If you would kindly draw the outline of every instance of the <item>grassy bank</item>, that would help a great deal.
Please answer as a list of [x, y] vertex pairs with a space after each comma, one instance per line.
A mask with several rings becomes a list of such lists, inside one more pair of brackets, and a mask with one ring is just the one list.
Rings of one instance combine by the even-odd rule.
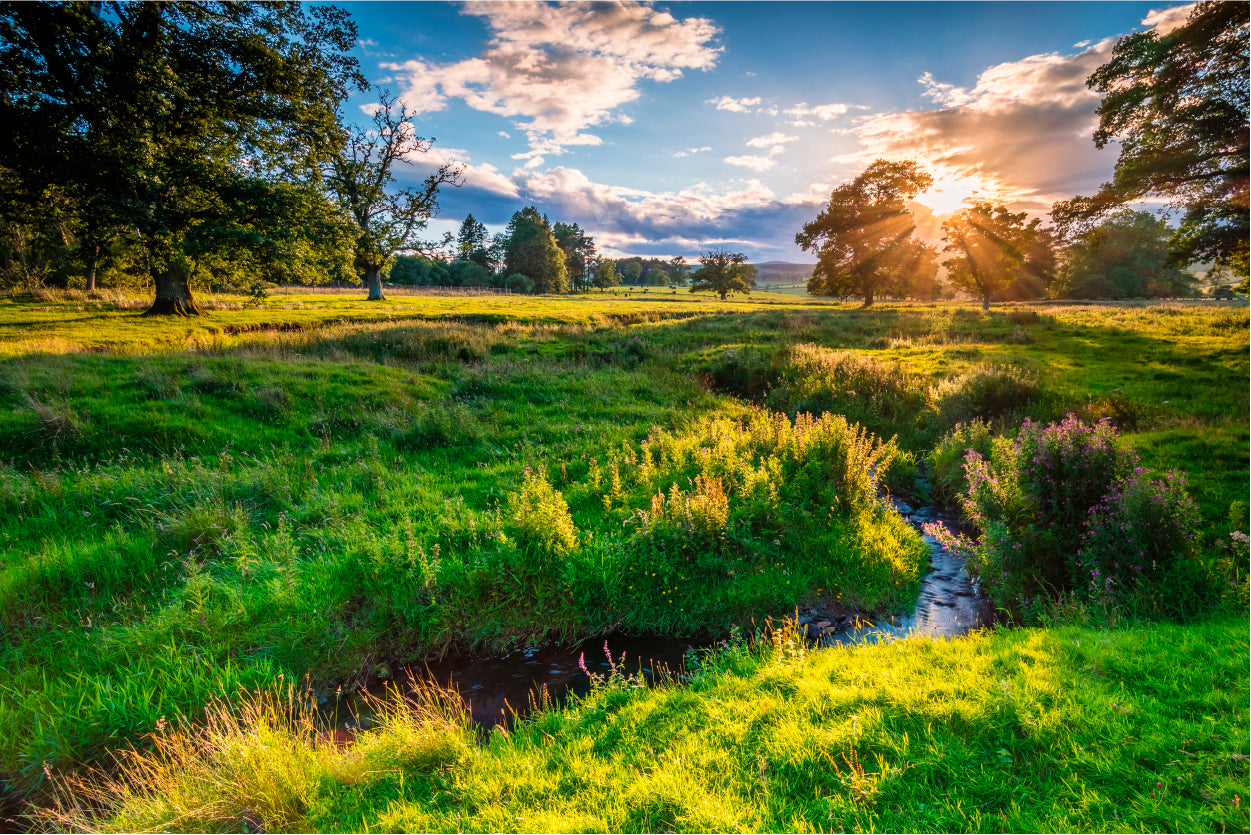
[[105, 809], [57, 822], [102, 831], [555, 831], [1199, 831], [1247, 832], [1247, 625], [1242, 618], [1189, 627], [1063, 628], [1001, 631], [949, 641], [917, 640], [804, 654], [802, 642], [785, 636], [750, 647], [729, 646], [705, 657], [688, 686], [637, 690], [620, 677], [582, 701], [542, 710], [508, 734], [498, 730], [480, 747], [461, 713], [431, 697], [403, 708], [346, 750], [317, 735], [315, 724], [280, 700], [254, 710], [244, 721], [221, 718], [192, 739], [160, 734], [159, 753], [131, 761], [131, 781], [90, 782]]
[[[907, 606], [924, 563], [915, 533], [877, 499], [878, 487], [916, 492], [916, 464], [953, 422], [979, 416], [1002, 423], [1074, 412], [1117, 420], [1148, 466], [1186, 468], [1200, 508], [1208, 550], [1245, 526], [1248, 468], [1247, 309], [1204, 305], [1018, 307], [986, 314], [957, 306], [887, 306], [869, 312], [794, 299], [723, 303], [708, 299], [593, 296], [570, 298], [398, 296], [381, 306], [345, 296], [279, 295], [259, 309], [242, 309], [239, 298], [210, 299], [211, 315], [202, 320], [154, 321], [110, 300], [51, 296], [0, 303], [0, 777], [23, 794], [46, 783], [44, 767], [71, 769], [171, 721], [198, 716], [210, 699], [306, 675], [322, 691], [453, 645], [473, 651], [622, 630], [673, 634], [716, 633], [822, 598], [870, 610]], [[796, 412], [845, 414], [878, 439], [834, 417], [809, 420]]]

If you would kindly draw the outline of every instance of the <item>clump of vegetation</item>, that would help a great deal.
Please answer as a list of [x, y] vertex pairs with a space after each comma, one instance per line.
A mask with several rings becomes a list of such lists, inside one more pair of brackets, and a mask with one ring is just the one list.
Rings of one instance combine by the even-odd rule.
[[811, 343], [793, 346], [781, 365], [779, 377], [770, 394], [769, 401], [774, 407], [791, 412], [835, 413], [887, 435], [895, 427], [910, 428], [927, 407], [926, 379], [904, 368], [902, 363], [881, 360], [862, 352], [831, 350]]
[[990, 420], [1023, 410], [1038, 400], [1043, 391], [1036, 375], [1016, 366], [991, 364], [982, 364], [938, 383], [931, 394], [938, 413], [939, 425], [946, 426], [977, 419]]
[[1071, 415], [1063, 421], [1042, 426], [1027, 419], [1015, 441], [996, 439], [988, 458], [971, 449], [964, 458], [968, 490], [962, 501], [966, 515], [979, 530], [977, 542], [949, 533], [940, 524], [930, 528], [946, 545], [964, 552], [970, 572], [980, 580], [994, 603], [1015, 616], [1029, 619], [1067, 595], [1119, 608], [1131, 605], [1142, 614], [1156, 616], [1201, 610], [1208, 602], [1203, 571], [1197, 560], [1197, 516], [1180, 474], [1168, 473], [1163, 481], [1153, 481], [1106, 421], [1091, 426]]
[[578, 546], [578, 532], [564, 498], [541, 473], [529, 470], [524, 475], [521, 488], [509, 495], [507, 513], [511, 528], [524, 547], [538, 551], [545, 555], [558, 558], [570, 554]]
[[975, 452], [984, 459], [990, 457], [993, 437], [991, 425], [979, 418], [966, 423], [957, 423], [947, 434], [942, 437], [928, 454], [926, 460], [930, 470], [931, 482], [937, 498], [948, 506], [958, 506], [959, 498], [968, 492], [968, 483], [965, 477], [965, 462], [967, 453]]

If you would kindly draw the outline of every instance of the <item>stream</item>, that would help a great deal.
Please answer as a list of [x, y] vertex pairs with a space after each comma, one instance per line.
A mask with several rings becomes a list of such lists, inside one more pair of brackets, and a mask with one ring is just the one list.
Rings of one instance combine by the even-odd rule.
[[[607, 676], [612, 669], [604, 648], [625, 674], [641, 673], [649, 683], [666, 676], [681, 680], [686, 651], [709, 648], [714, 641], [696, 641], [665, 637], [630, 637], [617, 635], [585, 641], [573, 647], [547, 644], [492, 657], [449, 656], [399, 671], [395, 675], [337, 703], [322, 706], [334, 723], [333, 738], [341, 744], [350, 744], [358, 730], [372, 725], [372, 705], [398, 687], [403, 692], [426, 681], [460, 693], [476, 726], [485, 731], [496, 725], [510, 727], [515, 719], [528, 713], [537, 693], [543, 690], [555, 700], [571, 694], [581, 696], [591, 691], [590, 677], [580, 668], [580, 659], [589, 673]], [[835, 646], [895, 640], [915, 634], [941, 638], [959, 636], [990, 622], [990, 606], [967, 575], [961, 561], [930, 536], [921, 534], [929, 550], [931, 569], [922, 580], [917, 602], [911, 615], [867, 619], [862, 616], [840, 614], [817, 607], [800, 607], [797, 623], [814, 645]], [[958, 528], [955, 517], [933, 507], [914, 507], [895, 498], [895, 509], [920, 532], [922, 523], [940, 521], [950, 528]]]

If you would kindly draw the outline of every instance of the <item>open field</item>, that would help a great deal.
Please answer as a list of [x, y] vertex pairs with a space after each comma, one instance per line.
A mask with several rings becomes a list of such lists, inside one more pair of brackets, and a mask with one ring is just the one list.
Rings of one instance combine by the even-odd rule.
[[[46, 788], [46, 770], [70, 770], [171, 722], [198, 717], [209, 700], [307, 675], [318, 693], [450, 647], [480, 651], [609, 633], [718, 634], [821, 598], [871, 612], [907, 607], [924, 566], [918, 536], [877, 498], [879, 486], [906, 494], [927, 489], [914, 479], [925, 454], [956, 421], [982, 416], [1007, 428], [1024, 418], [1109, 417], [1151, 470], [1184, 469], [1199, 507], [1207, 552], [1248, 526], [1248, 313], [1245, 306], [1198, 303], [1009, 306], [986, 314], [962, 305], [883, 305], [869, 311], [778, 295], [728, 301], [662, 293], [560, 297], [397, 295], [380, 304], [352, 295], [284, 293], [253, 309], [240, 297], [211, 298], [206, 318], [146, 320], [123, 299], [56, 296], [0, 299], [0, 774], [14, 796]], [[848, 743], [845, 716], [827, 727], [805, 719], [803, 734], [834, 734], [839, 745], [794, 741], [812, 762], [776, 781], [768, 765], [729, 763], [723, 807], [758, 807], [759, 820], [689, 810], [686, 795], [647, 812], [665, 793], [613, 776], [621, 796], [581, 819], [551, 799], [571, 788], [520, 787], [486, 775], [501, 805], [446, 800], [446, 818], [411, 805], [437, 780], [461, 781], [461, 771], [344, 786], [277, 826], [340, 828], [382, 819], [388, 828], [526, 828], [1245, 829], [1247, 819], [1227, 794], [1246, 774], [1246, 628], [1218, 614], [1245, 605], [1243, 584], [1193, 614], [1199, 625], [1002, 633], [934, 647], [857, 648], [857, 665], [955, 689], [968, 664], [985, 672], [959, 693], [977, 708], [946, 708], [927, 757], [976, 725], [961, 765], [920, 786], [886, 778], [915, 754], [898, 736], [924, 733], [906, 691], [881, 693], [912, 724], [873, 720], [869, 747]], [[815, 716], [814, 680], [832, 681], [834, 656], [819, 653], [775, 676], [761, 655], [708, 678], [746, 704], [766, 690], [770, 716]], [[1181, 705], [1214, 718], [1211, 767], [1189, 793], [1150, 804], [1142, 774], [1181, 775], [1161, 746], [1186, 735], [1166, 719]], [[707, 705], [725, 697], [700, 690], [601, 696], [572, 711], [607, 709], [621, 720], [593, 733], [634, 734], [651, 704], [670, 703], [681, 727], [717, 727]], [[1146, 645], [1175, 673], [1183, 655], [1209, 690], [1182, 681], [1139, 692], [1135, 718], [1150, 718], [1141, 755], [1109, 747], [1129, 715], [1104, 705], [1119, 684], [1142, 688]], [[507, 740], [463, 754], [477, 780], [490, 757], [539, 756], [559, 709]], [[1009, 761], [1039, 770], [1038, 802], [1019, 811], [982, 797]], [[802, 774], [816, 774], [823, 811], [755, 801], [739, 777], [789, 797]], [[1023, 381], [1020, 399], [997, 402], [970, 385], [971, 372], [1008, 366]], [[1047, 683], [998, 675], [990, 659], [1046, 656]], [[1065, 743], [1034, 740], [1026, 724], [1003, 724], [1009, 692], [1013, 709], [1072, 732]], [[729, 756], [693, 735], [702, 774]], [[1086, 745], [1094, 771], [1064, 771], [1058, 764]], [[954, 773], [980, 767], [968, 798], [953, 788]], [[594, 782], [598, 767], [577, 765], [569, 780]], [[794, 417], [827, 411], [864, 426], [874, 439], [839, 419]], [[1106, 717], [1078, 731], [1071, 726], [1097, 707]], [[937, 802], [932, 818], [895, 811]], [[585, 734], [569, 745], [603, 747], [604, 740]], [[1054, 697], [1095, 687], [1071, 703]]]

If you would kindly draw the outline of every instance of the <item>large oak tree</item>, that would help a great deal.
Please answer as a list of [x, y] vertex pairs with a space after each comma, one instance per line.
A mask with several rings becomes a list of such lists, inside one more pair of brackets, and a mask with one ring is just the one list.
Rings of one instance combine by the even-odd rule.
[[156, 295], [150, 314], [199, 314], [189, 281], [197, 260], [226, 227], [246, 226], [259, 236], [267, 229], [289, 230], [289, 224], [265, 222], [261, 214], [293, 205], [284, 192], [258, 201], [258, 190], [270, 184], [308, 184], [317, 162], [326, 158], [340, 141], [336, 108], [352, 88], [364, 86], [349, 51], [355, 47], [356, 29], [343, 11], [330, 6], [228, 2], [176, 3], [5, 3], [0, 13], [0, 164], [26, 180], [31, 193], [60, 189], [83, 214], [89, 236], [119, 227], [139, 238]]
[[1181, 222], [1170, 242], [1175, 264], [1212, 260], [1244, 276], [1248, 274], [1248, 201], [1249, 141], [1248, 112], [1248, 4], [1243, 2], [1201, 2], [1194, 7], [1185, 24], [1163, 35], [1153, 29], [1119, 39], [1110, 61], [1091, 74], [1087, 85], [1104, 94], [1094, 139], [1099, 149], [1117, 141], [1121, 147], [1113, 178], [1092, 197], [1080, 197], [1056, 205], [1052, 216], [1072, 237], [1090, 228], [1094, 221], [1130, 204], [1149, 198], [1166, 200], [1182, 211]]
[[796, 243], [806, 251], [814, 251], [819, 259], [807, 286], [809, 294], [836, 297], [863, 296], [865, 308], [871, 306], [878, 292], [902, 294], [907, 288], [907, 273], [900, 266], [922, 256], [922, 243], [913, 236], [915, 225], [907, 208], [907, 202], [932, 184], [932, 176], [921, 169], [915, 161], [889, 161], [878, 159], [851, 182], [833, 190], [828, 206], [796, 236]]
[[712, 249], [709, 253], [699, 258], [701, 266], [693, 272], [690, 292], [713, 291], [719, 294], [720, 299], [724, 301], [730, 292], [741, 292], [749, 295], [754, 286], [757, 272], [756, 268], [747, 262], [746, 254], [740, 253], [732, 253], [725, 249]]

